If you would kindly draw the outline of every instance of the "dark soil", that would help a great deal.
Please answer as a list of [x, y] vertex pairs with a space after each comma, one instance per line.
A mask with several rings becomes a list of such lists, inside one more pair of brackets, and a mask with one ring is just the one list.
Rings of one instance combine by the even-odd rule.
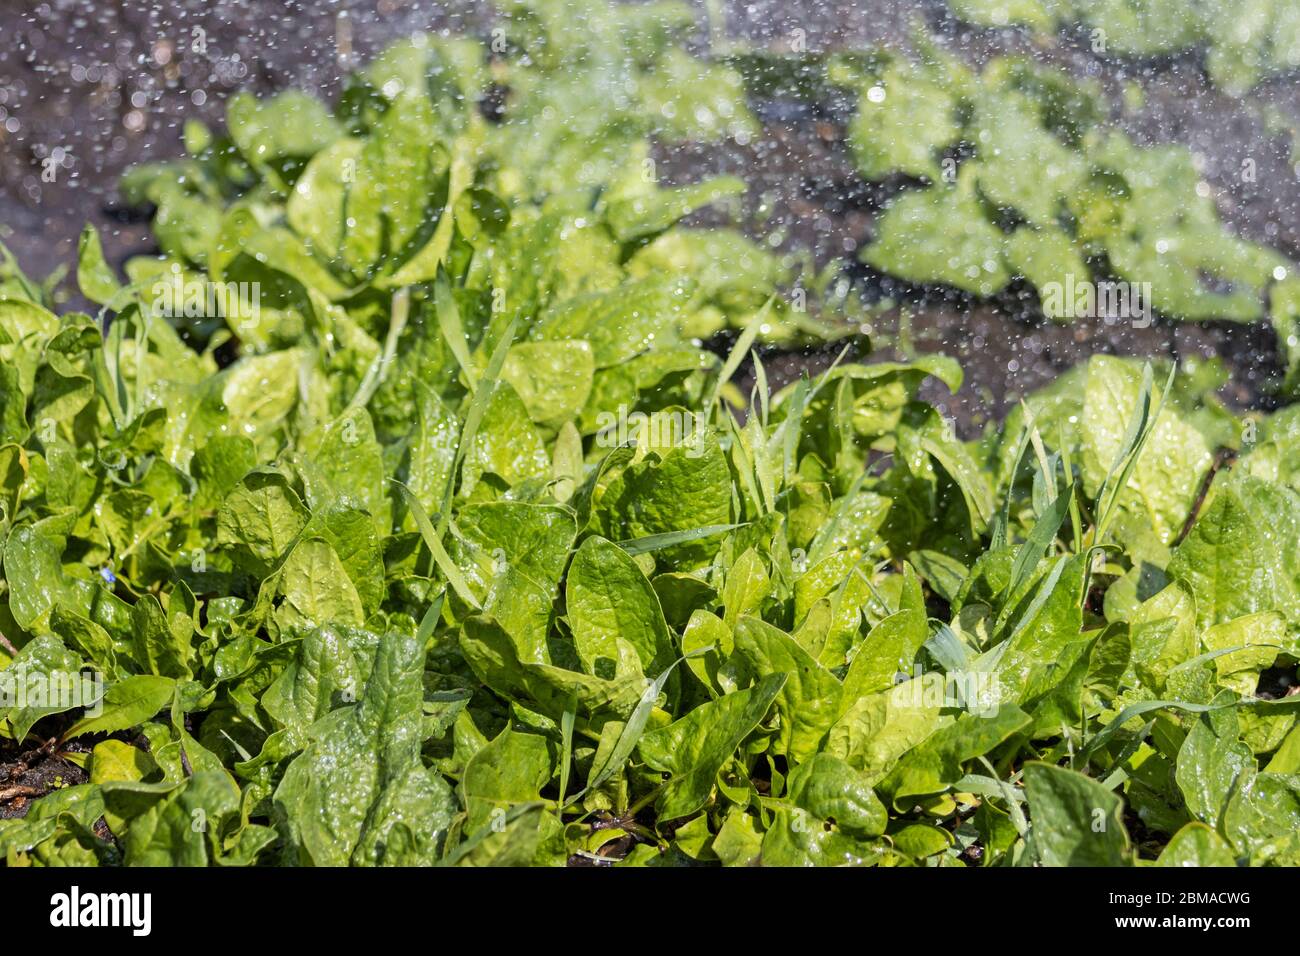
[[72, 723], [71, 719], [61, 715], [42, 720], [22, 744], [0, 737], [0, 819], [25, 816], [33, 799], [43, 796], [54, 790], [85, 783], [88, 779], [87, 772], [68, 758], [69, 754], [89, 754], [91, 746], [81, 740], [59, 744], [55, 735]]
[[[290, 0], [45, 0], [11, 0], [0, 13], [0, 225], [0, 236], [38, 277], [75, 260], [76, 237], [86, 219], [100, 228], [111, 263], [153, 250], [146, 220], [121, 206], [114, 184], [130, 164], [179, 154], [181, 125], [191, 116], [219, 125], [227, 98], [242, 88], [263, 94], [295, 85], [331, 97], [350, 66], [397, 38], [422, 29], [486, 34], [492, 22], [487, 3], [422, 4], [407, 0], [342, 0], [327, 4]], [[1139, 63], [1096, 56], [1081, 36], [1044, 41], [1017, 30], [979, 31], [952, 20], [941, 0], [727, 0], [727, 33], [784, 52], [799, 29], [810, 53], [883, 44], [905, 48], [918, 18], [975, 65], [1005, 51], [1027, 53], [1100, 81], [1115, 103], [1115, 121], [1142, 142], [1180, 142], [1195, 150], [1224, 219], [1240, 234], [1300, 259], [1299, 190], [1284, 126], [1300, 127], [1300, 79], [1276, 77], [1242, 99], [1229, 98], [1208, 84], [1197, 53]], [[941, 350], [960, 359], [968, 375], [956, 402], [932, 393], [969, 435], [1022, 396], [1093, 353], [1221, 359], [1232, 376], [1223, 396], [1234, 405], [1268, 407], [1278, 368], [1273, 336], [1267, 325], [1160, 323], [1141, 330], [1096, 320], [1060, 325], [1041, 320], [1032, 293], [1013, 290], [991, 301], [907, 286], [856, 265], [851, 270], [867, 300], [887, 302], [872, 322], [878, 357]], [[751, 181], [750, 211], [769, 207], [762, 229], [782, 233], [781, 247], [811, 249], [818, 264], [840, 257], [854, 261], [882, 204], [904, 184], [863, 184], [841, 141], [852, 102], [806, 102], [777, 77], [753, 105], [764, 123], [765, 135], [744, 147], [678, 150], [660, 155], [669, 177], [687, 181], [715, 171], [736, 171]], [[838, 347], [764, 358], [776, 384], [829, 364]], [[1118, 107], [1126, 86], [1141, 87], [1145, 102], [1132, 113]], [[64, 158], [53, 183], [42, 182], [43, 163], [58, 149]], [[1253, 183], [1240, 175], [1245, 158], [1256, 163]]]

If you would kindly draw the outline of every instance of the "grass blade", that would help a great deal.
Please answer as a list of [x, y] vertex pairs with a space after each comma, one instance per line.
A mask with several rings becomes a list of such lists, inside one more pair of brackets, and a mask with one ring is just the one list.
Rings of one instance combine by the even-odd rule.
[[344, 414], [355, 409], [365, 407], [386, 375], [388, 368], [395, 358], [398, 341], [409, 319], [410, 303], [410, 291], [408, 286], [399, 289], [393, 294], [390, 321], [383, 349], [371, 364], [351, 401], [349, 402]]
[[698, 540], [745, 527], [748, 523], [703, 526], [691, 529], [657, 534], [615, 542], [628, 554], [634, 556]]
[[710, 419], [723, 387], [735, 373], [748, 353], [768, 315], [775, 300], [775, 295], [769, 297], [765, 304], [753, 318], [737, 340], [724, 364], [702, 409], [702, 417], [706, 422]]
[[830, 519], [817, 533], [809, 548], [809, 560], [814, 563], [829, 554], [829, 547], [840, 524], [868, 476], [868, 472], [865, 467], [855, 479], [845, 496], [837, 501]]
[[1174, 700], [1148, 700], [1135, 703], [1126, 707], [1088, 742], [1079, 754], [1080, 758], [1086, 758], [1104, 744], [1120, 730], [1124, 724], [1136, 717], [1163, 708], [1182, 710], [1191, 713], [1204, 713], [1237, 705], [1233, 703], [1213, 704], [1199, 704]]
[[477, 386], [477, 372], [473, 364], [459, 311], [445, 270], [440, 265], [435, 286], [435, 311], [440, 330], [443, 337], [464, 374], [472, 392]]
[[1004, 593], [1010, 597], [1016, 594], [1021, 585], [1025, 583], [1041, 559], [1049, 550], [1061, 527], [1074, 499], [1075, 486], [1072, 482], [1053, 502], [1035, 524], [1027, 538], [1018, 551], [1012, 567], [1010, 580]]
[[572, 746], [577, 704], [576, 695], [571, 697], [562, 715], [561, 720], [562, 751], [560, 761], [560, 773], [558, 805], [562, 807], [566, 805], [565, 799], [567, 791], [572, 761]]
[[587, 792], [598, 787], [613, 775], [629, 757], [641, 737], [656, 702], [673, 670], [685, 660], [703, 655], [713, 649], [713, 644], [694, 650], [678, 658], [671, 664], [653, 681], [649, 681], [637, 705], [630, 716], [609, 756], [599, 768], [593, 768], [586, 788], [573, 796], [569, 803], [577, 801]]
[[450, 507], [459, 471], [469, 447], [475, 438], [507, 356], [516, 336], [519, 322], [517, 318], [512, 320], [499, 341], [482, 376], [475, 386], [464, 421], [453, 464], [444, 493], [439, 525], [439, 530], [444, 530], [450, 517]]
[[447, 582], [460, 598], [477, 610], [481, 610], [481, 605], [473, 594], [460, 570], [454, 563], [442, 545], [439, 533], [435, 529], [427, 513], [415, 495], [404, 483], [389, 478], [400, 489], [414, 518], [426, 545]]

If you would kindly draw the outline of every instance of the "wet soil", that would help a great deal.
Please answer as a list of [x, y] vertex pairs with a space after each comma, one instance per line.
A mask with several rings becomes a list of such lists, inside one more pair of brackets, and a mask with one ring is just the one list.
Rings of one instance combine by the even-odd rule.
[[[295, 85], [331, 97], [351, 65], [416, 29], [486, 34], [494, 21], [487, 3], [428, 4], [405, 0], [168, 0], [157, 4], [128, 0], [11, 0], [0, 13], [0, 225], [0, 235], [32, 274], [43, 275], [75, 259], [76, 236], [87, 219], [101, 229], [110, 263], [152, 250], [146, 221], [120, 205], [114, 183], [132, 163], [180, 154], [180, 128], [189, 116], [219, 125], [227, 98], [239, 90], [267, 93]], [[797, 35], [810, 53], [883, 45], [904, 49], [920, 20], [972, 65], [1009, 51], [1029, 54], [1100, 82], [1114, 103], [1114, 122], [1143, 143], [1179, 142], [1192, 148], [1224, 219], [1237, 233], [1300, 259], [1300, 191], [1286, 128], [1300, 127], [1300, 77], [1276, 76], [1240, 100], [1224, 95], [1207, 82], [1198, 52], [1136, 63], [1095, 54], [1083, 35], [1044, 40], [1015, 29], [979, 30], [952, 20], [943, 0], [727, 0], [724, 35], [784, 53]], [[1012, 288], [994, 300], [981, 301], [942, 290], [910, 286], [855, 264], [850, 271], [867, 300], [886, 303], [872, 319], [880, 358], [940, 350], [960, 359], [968, 375], [956, 401], [933, 393], [968, 435], [1069, 366], [1097, 352], [1178, 358], [1219, 358], [1232, 375], [1223, 397], [1236, 406], [1269, 407], [1278, 368], [1272, 332], [1264, 325], [1156, 322], [1146, 330], [1094, 320], [1062, 325], [1043, 320], [1029, 290]], [[660, 152], [667, 177], [688, 181], [716, 171], [736, 172], [752, 182], [749, 211], [766, 236], [778, 232], [782, 249], [811, 249], [816, 262], [856, 258], [882, 205], [906, 183], [866, 184], [858, 178], [841, 136], [854, 104], [831, 97], [810, 103], [780, 76], [753, 103], [765, 133], [745, 146]], [[837, 347], [766, 356], [770, 377], [779, 383], [830, 364]], [[1141, 88], [1141, 107], [1121, 109], [1125, 88]], [[41, 178], [49, 158], [59, 156], [53, 183]], [[1242, 176], [1245, 160], [1254, 162], [1255, 176]]]

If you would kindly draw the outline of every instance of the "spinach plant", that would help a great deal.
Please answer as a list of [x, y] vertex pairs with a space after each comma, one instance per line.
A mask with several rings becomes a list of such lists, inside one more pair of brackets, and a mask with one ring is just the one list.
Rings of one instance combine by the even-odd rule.
[[[676, 103], [683, 137], [744, 134], [752, 122], [724, 66], [695, 61], [628, 7], [580, 41], [538, 3], [536, 62], [507, 68], [465, 41], [426, 37], [394, 47], [355, 79], [332, 110], [297, 93], [232, 103], [227, 138], [190, 126], [188, 160], [133, 172], [126, 188], [153, 203], [161, 256], [131, 260], [124, 281], [105, 262], [93, 229], [84, 234], [76, 279], [102, 316], [52, 312], [50, 290], [4, 263], [0, 280], [0, 726], [10, 748], [62, 753], [87, 779], [35, 799], [24, 817], [0, 820], [0, 848], [9, 864], [559, 865], [566, 864], [1166, 865], [1300, 863], [1300, 735], [1290, 687], [1300, 653], [1300, 421], [1293, 409], [1241, 420], [1218, 401], [1214, 367], [1169, 369], [1101, 355], [1065, 374], [975, 441], [964, 441], [921, 391], [927, 379], [958, 390], [962, 371], [946, 357], [861, 364], [844, 356], [823, 373], [772, 390], [755, 343], [837, 335], [844, 329], [783, 303], [784, 264], [734, 230], [683, 227], [685, 213], [739, 192], [728, 179], [665, 190], [642, 177], [646, 110]], [[591, 102], [569, 67], [626, 71], [627, 102]], [[494, 126], [476, 106], [492, 82], [528, 122]], [[1031, 105], [1038, 80], [1010, 68], [994, 95]], [[1094, 175], [1065, 163], [1061, 191], [1025, 199], [1049, 206]], [[726, 326], [738, 333], [724, 359], [699, 343]], [[943, 201], [977, 202], [972, 170]], [[998, 189], [997, 161], [979, 162], [982, 190]], [[1030, 149], [1050, 138], [1026, 104]], [[734, 382], [744, 362], [754, 369], [748, 396]], [[970, 241], [990, 225], [972, 212]]]

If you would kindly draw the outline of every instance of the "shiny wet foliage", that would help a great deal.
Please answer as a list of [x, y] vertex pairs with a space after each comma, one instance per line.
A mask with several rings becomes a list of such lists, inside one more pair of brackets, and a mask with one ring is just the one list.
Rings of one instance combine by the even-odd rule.
[[[796, 297], [788, 265], [733, 228], [686, 228], [678, 220], [744, 190], [728, 178], [667, 190], [654, 181], [645, 136], [744, 137], [752, 125], [737, 74], [673, 43], [673, 5], [588, 10], [590, 32], [562, 29], [578, 7], [537, 4], [528, 61], [489, 56], [474, 42], [424, 37], [397, 46], [361, 72], [331, 109], [297, 93], [232, 103], [226, 137], [189, 127], [190, 159], [133, 172], [126, 191], [153, 205], [161, 254], [110, 270], [88, 230], [76, 277], [110, 322], [53, 307], [48, 289], [5, 267], [0, 308], [1, 732], [22, 747], [85, 742], [88, 782], [52, 791], [0, 826], [0, 849], [10, 864], [601, 865], [1094, 865], [1300, 863], [1300, 736], [1292, 697], [1300, 629], [1300, 422], [1293, 409], [1241, 418], [1221, 405], [1213, 366], [1170, 369], [1101, 355], [1065, 374], [975, 441], [962, 440], [922, 390], [960, 387], [962, 370], [944, 357], [862, 365], [845, 357], [825, 373], [772, 389], [753, 346], [830, 339], [854, 330], [818, 276]], [[1078, 148], [1156, 169], [1135, 174], [1126, 204], [1179, 164], [1045, 125], [1034, 99], [1051, 82], [1016, 68], [991, 67], [975, 82], [1019, 109], [1025, 155]], [[1020, 245], [1050, 252], [1075, 238], [1019, 245], [988, 218], [986, 200], [1019, 176], [1015, 151], [967, 166], [950, 191], [905, 202], [967, 205], [965, 242], [989, 245], [993, 277]], [[1023, 194], [1023, 229], [1064, 230], [1053, 214], [1098, 175], [1061, 154], [1060, 175]], [[854, 127], [862, 162], [928, 176], [938, 153], [881, 151], [871, 144], [907, 117], [880, 115]], [[1203, 241], [1214, 223], [1200, 212], [1185, 221], [1198, 255], [1223, 255], [1254, 269], [1257, 251]], [[895, 208], [879, 243], [897, 245], [920, 220]], [[967, 122], [960, 109], [925, 131], [938, 149]], [[93, 697], [48, 693], [85, 673], [100, 679]], [[506, 90], [504, 123], [478, 108], [494, 87]], [[911, 94], [947, 104], [947, 80]], [[736, 341], [715, 353], [699, 343], [727, 329]]]

